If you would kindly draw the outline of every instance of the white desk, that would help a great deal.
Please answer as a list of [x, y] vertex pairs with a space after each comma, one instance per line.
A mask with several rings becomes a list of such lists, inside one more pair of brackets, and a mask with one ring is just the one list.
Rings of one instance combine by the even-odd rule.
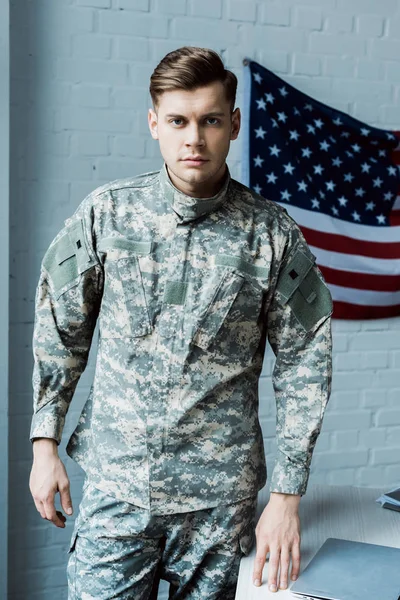
[[[300, 575], [327, 537], [334, 537], [348, 540], [372, 543], [400, 548], [400, 513], [382, 508], [375, 500], [389, 489], [367, 488], [344, 486], [331, 486], [313, 485], [309, 483], [306, 494], [300, 500], [299, 509], [301, 532], [301, 542], [300, 546], [301, 558]], [[285, 591], [278, 588], [278, 592], [270, 592], [268, 588], [268, 560], [264, 566], [261, 587], [255, 587], [252, 582], [253, 569], [256, 552], [255, 543], [252, 552], [241, 560], [235, 600], [272, 599], [293, 599], [290, 588], [294, 582], [290, 578], [290, 569], [288, 576], [288, 587]], [[259, 492], [256, 524], [268, 501], [269, 490], [268, 484]]]

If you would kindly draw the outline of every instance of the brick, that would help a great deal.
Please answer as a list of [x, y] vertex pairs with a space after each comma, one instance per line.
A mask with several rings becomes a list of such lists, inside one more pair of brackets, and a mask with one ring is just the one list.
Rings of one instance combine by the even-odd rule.
[[389, 103], [392, 99], [392, 88], [391, 84], [382, 82], [375, 82], [373, 86], [371, 86], [371, 81], [358, 80], [354, 79], [344, 79], [340, 80], [338, 79], [333, 81], [333, 91], [340, 93], [345, 85], [347, 95], [351, 100], [356, 102], [358, 101], [362, 102], [367, 96], [370, 102], [374, 100], [379, 104]]
[[222, 16], [222, 0], [201, 0], [201, 3], [197, 0], [189, 0], [188, 14], [192, 16], [196, 16], [203, 17], [220, 19]]
[[57, 133], [55, 132], [43, 132], [42, 135], [36, 137], [34, 144], [45, 154], [50, 154], [58, 156], [67, 156], [70, 151], [70, 137], [68, 133], [64, 132]]
[[[46, 106], [49, 107], [62, 106], [70, 104], [71, 100], [71, 85], [69, 82], [47, 81], [46, 83], [35, 81], [31, 81], [29, 88], [29, 96], [30, 100], [33, 104], [38, 103], [42, 105], [41, 98], [41, 94], [45, 92], [46, 100]], [[15, 86], [15, 81], [13, 85]]]
[[85, 6], [99, 8], [110, 8], [111, 4], [111, 0], [76, 0], [76, 4], [81, 6]]
[[385, 123], [389, 127], [390, 122], [394, 124], [391, 128], [397, 128], [398, 119], [399, 113], [399, 109], [397, 105], [392, 106], [380, 106], [380, 114], [384, 116], [378, 120]]
[[[321, 7], [321, 5], [325, 7], [326, 8], [335, 8], [336, 6], [336, 0], [305, 0], [304, 4], [308, 4], [306, 5]], [[286, 4], [293, 5], [293, 0], [281, 0], [281, 4]]]
[[249, 45], [250, 49], [254, 44], [257, 49], [260, 45], [263, 49], [264, 53], [271, 51], [275, 53], [277, 48], [290, 48], [292, 52], [302, 52], [306, 50], [307, 46], [307, 40], [305, 31], [287, 27], [268, 26], [256, 25], [254, 26], [244, 23], [239, 32], [239, 40], [241, 44]]
[[136, 136], [129, 135], [131, 136], [116, 136], [114, 140], [114, 150], [113, 154], [123, 156], [127, 156], [137, 158], [141, 158], [145, 156], [145, 140]]
[[141, 11], [148, 12], [150, 9], [150, 0], [118, 0], [118, 8], [124, 10], [129, 9], [127, 10]]
[[400, 17], [390, 17], [387, 21], [387, 30], [388, 30], [387, 34], [389, 38], [392, 38], [396, 39], [400, 38]]
[[397, 331], [383, 331], [381, 332], [362, 332], [352, 336], [349, 342], [349, 350], [385, 350], [398, 349], [399, 341], [399, 337]]
[[[372, 59], [385, 59], [389, 60], [396, 61], [400, 53], [400, 41], [387, 39], [378, 39], [372, 41], [371, 50], [371, 55]], [[388, 65], [388, 79], [390, 76], [389, 69], [390, 65]], [[394, 66], [398, 67], [398, 63], [393, 63]]]
[[129, 11], [103, 11], [100, 15], [100, 31], [104, 33], [108, 33], [120, 35], [138, 36], [145, 37], [164, 38], [168, 36], [168, 17], [162, 16], [132, 13]]
[[383, 487], [386, 483], [386, 478], [384, 470], [382, 467], [371, 467], [369, 466], [358, 469], [357, 474], [357, 484], [363, 486], [378, 486]]
[[95, 85], [81, 84], [74, 87], [72, 91], [72, 104], [77, 106], [86, 107], [94, 107], [101, 108], [110, 106], [110, 88], [103, 86]]
[[354, 450], [351, 452], [346, 451], [344, 452], [338, 452], [322, 453], [314, 455], [313, 459], [313, 463], [315, 463], [315, 467], [324, 470], [330, 470], [333, 468], [342, 468], [367, 466], [369, 450]]
[[358, 391], [351, 392], [345, 391], [339, 391], [333, 390], [330, 397], [328, 406], [329, 406], [328, 410], [331, 411], [346, 409], [346, 410], [354, 408], [355, 409], [360, 406], [360, 392]]
[[87, 58], [104, 59], [110, 58], [111, 54], [111, 39], [110, 37], [95, 35], [78, 35], [73, 37], [73, 52], [75, 56]]
[[334, 443], [334, 448], [339, 450], [343, 449], [352, 449], [357, 447], [359, 435], [359, 431], [352, 429], [352, 430], [332, 432], [332, 439]]
[[298, 7], [294, 13], [294, 23], [296, 27], [302, 28], [310, 30], [321, 30], [323, 25], [322, 10], [306, 7]]
[[356, 369], [360, 369], [362, 366], [362, 356], [360, 353], [352, 352], [346, 352], [348, 353], [339, 354], [334, 357], [334, 361], [335, 367], [338, 371], [352, 371]]
[[[330, 14], [325, 13], [324, 28], [327, 32], [332, 33], [348, 33], [352, 32], [354, 19], [353, 15], [349, 13], [345, 12], [339, 12], [336, 10], [329, 13]], [[338, 38], [338, 44], [340, 44], [341, 38]]]
[[144, 159], [135, 161], [134, 165], [132, 164], [132, 160], [122, 160], [124, 159], [115, 160], [104, 158], [100, 158], [98, 161], [98, 173], [97, 173], [99, 180], [105, 182], [116, 179], [135, 176], [136, 174], [148, 172], [161, 168], [154, 164], [154, 161]]
[[342, 35], [340, 38], [340, 44], [336, 35], [316, 32], [311, 32], [310, 37], [310, 51], [325, 54], [338, 55], [342, 55], [344, 54], [357, 57], [365, 55], [366, 51], [366, 42], [353, 36], [347, 35]]
[[361, 379], [364, 386], [371, 386], [374, 378], [374, 375], [375, 374], [363, 371], [358, 371], [354, 370], [352, 373], [340, 372], [335, 373], [335, 390], [347, 390], [358, 389]]
[[288, 83], [299, 89], [305, 93], [323, 102], [325, 100], [330, 102], [332, 97], [331, 92], [332, 79], [323, 77], [314, 78], [297, 75], [296, 76], [288, 75], [284, 78]]
[[392, 388], [399, 384], [400, 377], [399, 376], [399, 369], [380, 369], [376, 374], [375, 381], [374, 383], [379, 389]]
[[158, 142], [152, 138], [151, 137], [145, 140], [145, 155], [148, 159], [149, 158], [157, 159], [157, 162], [162, 161], [162, 156], [160, 151]]
[[359, 445], [368, 448], [375, 448], [379, 446], [384, 446], [388, 443], [390, 443], [386, 438], [386, 429], [382, 428], [380, 429], [375, 428], [371, 429], [367, 429], [359, 432]]
[[316, 450], [319, 452], [325, 452], [330, 450], [331, 448], [331, 434], [323, 431], [321, 431], [321, 432], [317, 439], [316, 446]]
[[[379, 0], [379, 4], [377, 4], [376, 0], [352, 0], [350, 5], [352, 10], [355, 14], [360, 13], [376, 13], [390, 16], [394, 14], [398, 8], [398, 4], [397, 0]], [[349, 0], [337, 0], [337, 6], [338, 10], [345, 10], [345, 11], [349, 9]]]
[[100, 156], [109, 154], [108, 143], [108, 136], [103, 133], [90, 133], [86, 132], [82, 134], [77, 133], [73, 135], [72, 146], [75, 154], [85, 156]]
[[375, 37], [381, 37], [384, 32], [384, 20], [381, 16], [377, 15], [364, 15], [366, 14], [357, 16], [356, 21], [356, 30], [359, 34], [364, 36], [368, 38]]
[[131, 37], [133, 38], [126, 37], [122, 37], [117, 40], [118, 46], [118, 57], [125, 59], [131, 59], [137, 61], [146, 61], [150, 58], [149, 44], [149, 40], [143, 38]]
[[384, 70], [382, 67], [382, 61], [373, 61], [369, 59], [360, 59], [357, 64], [356, 71], [356, 76], [360, 79], [364, 79], [369, 81], [374, 80], [378, 81], [384, 78]]
[[132, 110], [133, 108], [138, 109], [138, 100], [137, 93], [134, 87], [130, 86], [131, 87], [118, 88], [114, 88], [112, 94], [114, 108], [128, 108]]
[[241, 21], [256, 22], [256, 4], [254, 1], [240, 0], [230, 0], [228, 4], [228, 19], [234, 21]]
[[158, 14], [170, 14], [174, 16], [180, 14], [186, 14], [187, 6], [187, 0], [156, 0], [155, 11]]
[[64, 180], [79, 179], [83, 180], [92, 179], [92, 165], [90, 161], [86, 161], [81, 158], [69, 157], [61, 157], [45, 155], [38, 152], [31, 154], [27, 162], [26, 174], [27, 178], [35, 178], [39, 172], [46, 172], [48, 180]]
[[287, 53], [279, 52], [269, 52], [260, 50], [259, 55], [259, 59], [260, 63], [264, 65], [269, 69], [276, 73], [289, 73], [289, 56]]
[[395, 62], [391, 62], [386, 64], [386, 80], [394, 83], [400, 83], [400, 64], [394, 63]]
[[294, 63], [293, 70], [294, 74], [309, 75], [321, 75], [321, 61], [319, 57], [305, 54], [296, 53], [294, 56]]
[[388, 397], [389, 405], [397, 408], [400, 404], [400, 389], [393, 388], [393, 389], [388, 390], [387, 395], [388, 393]]
[[80, 60], [74, 59], [59, 59], [57, 71], [59, 79], [77, 83], [83, 82], [88, 83], [103, 83], [107, 85], [120, 84], [124, 84], [127, 82], [128, 70], [127, 65], [122, 63], [108, 61], [84, 59]]
[[259, 21], [263, 24], [275, 25], [280, 26], [286, 26], [290, 25], [290, 8], [281, 5], [269, 3], [264, 3], [260, 6], [259, 17]]
[[387, 390], [363, 390], [362, 393], [363, 398], [362, 401], [362, 406], [367, 408], [371, 407], [387, 406]]
[[133, 86], [140, 88], [141, 87], [148, 89], [150, 84], [150, 78], [154, 69], [153, 65], [149, 64], [144, 64], [142, 65], [134, 62], [129, 65], [129, 78]]
[[334, 331], [334, 327], [333, 323], [336, 323], [333, 320], [332, 325], [332, 332], [333, 350], [335, 353], [338, 352], [346, 352], [348, 348], [348, 340], [347, 336], [343, 334], [339, 334]]
[[31, 30], [36, 32], [36, 36], [46, 34], [50, 29], [56, 36], [56, 30], [60, 31], [60, 27], [55, 27], [55, 23], [63, 24], [61, 30], [65, 35], [66, 32], [76, 34], [76, 33], [93, 31], [94, 25], [94, 11], [89, 8], [61, 7], [57, 2], [47, 2], [45, 8], [35, 5], [35, 10], [30, 11], [30, 26]]
[[395, 464], [397, 465], [392, 465], [388, 467], [384, 470], [386, 478], [386, 482], [385, 486], [388, 490], [397, 488], [399, 487], [400, 473], [400, 464]]
[[356, 428], [361, 429], [366, 428], [371, 426], [371, 411], [365, 410], [349, 411], [345, 411], [338, 413], [330, 413], [328, 408], [324, 416], [323, 423], [324, 431], [328, 431], [347, 430]]
[[[171, 36], [177, 40], [193, 38], [198, 41], [203, 35], [208, 45], [214, 43], [221, 44], [225, 44], [229, 43], [236, 44], [238, 40], [238, 32], [236, 23], [224, 22], [223, 28], [217, 20], [201, 18], [176, 17], [171, 24]], [[180, 45], [179, 42], [175, 44], [175, 48]]]
[[125, 111], [108, 110], [95, 108], [77, 108], [64, 109], [58, 116], [56, 120], [56, 126], [58, 130], [100, 131], [113, 133], [118, 132], [130, 132], [132, 115]]
[[379, 107], [375, 104], [369, 104], [360, 102], [356, 102], [352, 114], [354, 117], [362, 121], [372, 124], [377, 123], [379, 116]]
[[395, 351], [391, 353], [392, 365], [392, 366], [396, 368], [400, 368], [400, 351]]
[[377, 465], [398, 464], [400, 451], [400, 444], [398, 444], [390, 448], [378, 449], [373, 448], [371, 451], [371, 465]]
[[327, 480], [329, 485], [350, 485], [350, 486], [354, 485], [354, 482], [356, 474], [356, 469], [331, 469], [327, 475]]
[[376, 418], [376, 422], [377, 426], [397, 425], [400, 424], [400, 410], [396, 410], [382, 409], [377, 413]]

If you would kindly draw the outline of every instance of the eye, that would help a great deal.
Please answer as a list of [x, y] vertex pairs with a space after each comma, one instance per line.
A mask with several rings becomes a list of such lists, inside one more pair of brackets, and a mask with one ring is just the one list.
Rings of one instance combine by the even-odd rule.
[[217, 122], [212, 124], [216, 124], [219, 123], [219, 119], [215, 118], [211, 118], [211, 117], [206, 120], [211, 121], [209, 120], [214, 121], [215, 121]]
[[171, 122], [169, 123], [174, 123], [176, 121], [182, 121], [182, 119], [173, 119], [169, 121]]

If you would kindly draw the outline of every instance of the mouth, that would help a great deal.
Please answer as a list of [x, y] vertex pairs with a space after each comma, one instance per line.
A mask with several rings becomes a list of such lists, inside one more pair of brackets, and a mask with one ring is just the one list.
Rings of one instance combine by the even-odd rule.
[[184, 159], [183, 162], [184, 162], [189, 166], [200, 166], [208, 162], [208, 160], [202, 159]]

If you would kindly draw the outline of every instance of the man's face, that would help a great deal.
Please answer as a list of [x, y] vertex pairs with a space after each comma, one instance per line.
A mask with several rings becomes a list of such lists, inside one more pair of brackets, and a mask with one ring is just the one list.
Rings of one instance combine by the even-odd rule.
[[[167, 167], [172, 183], [181, 191], [194, 197], [209, 197], [217, 193], [226, 172], [225, 160], [229, 152], [230, 142], [238, 137], [240, 126], [240, 111], [238, 107], [231, 115], [229, 103], [226, 99], [222, 82], [215, 82], [192, 91], [178, 90], [164, 92], [161, 96], [157, 113], [150, 109], [148, 115], [149, 126], [152, 137], [159, 140], [160, 150]], [[198, 164], [186, 159], [199, 156], [205, 160]]]

